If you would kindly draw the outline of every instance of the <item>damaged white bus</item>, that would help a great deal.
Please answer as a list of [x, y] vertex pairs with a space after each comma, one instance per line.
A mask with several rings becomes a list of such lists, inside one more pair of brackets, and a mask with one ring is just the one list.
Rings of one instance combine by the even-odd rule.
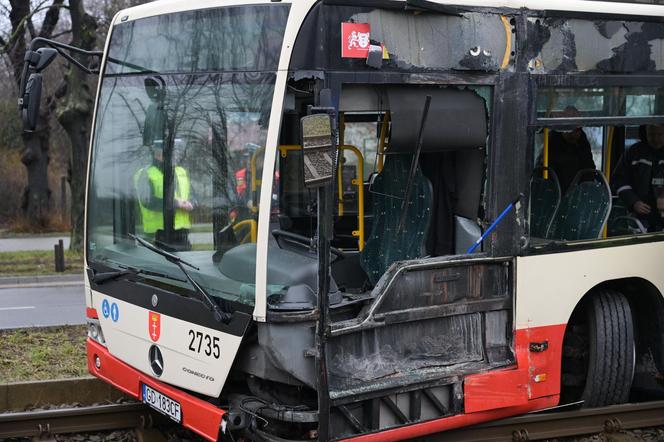
[[[654, 379], [664, 370], [663, 289], [664, 238], [653, 223], [647, 225], [611, 188], [614, 172], [632, 146], [649, 142], [648, 129], [664, 124], [664, 6], [575, 0], [405, 1], [388, 0], [206, 1], [163, 0], [124, 10], [115, 17], [103, 52], [86, 54], [101, 61], [90, 154], [86, 215], [86, 295], [90, 327], [87, 348], [90, 372], [208, 439], [245, 437], [250, 440], [400, 440], [568, 403], [597, 406], [663, 396]], [[40, 73], [57, 52], [69, 58], [76, 48], [38, 38], [26, 58], [25, 85], [20, 102], [27, 130], [33, 129], [41, 88]], [[569, 144], [587, 153], [584, 161], [559, 156]], [[653, 206], [658, 183], [652, 166]]]

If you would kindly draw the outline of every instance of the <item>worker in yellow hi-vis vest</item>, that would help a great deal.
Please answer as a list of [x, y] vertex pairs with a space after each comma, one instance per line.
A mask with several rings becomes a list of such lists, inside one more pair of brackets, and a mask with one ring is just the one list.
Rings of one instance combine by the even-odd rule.
[[191, 200], [191, 186], [187, 171], [181, 166], [174, 167], [174, 219], [173, 225], [174, 231], [170, 240], [166, 241], [164, 231], [164, 184], [163, 161], [163, 150], [160, 145], [155, 144], [151, 147], [153, 160], [151, 165], [139, 169], [134, 176], [134, 182], [141, 214], [144, 234], [153, 236], [155, 240], [162, 242], [167, 246], [177, 250], [189, 250], [191, 246], [189, 239], [189, 233], [191, 226], [190, 214], [194, 206]]

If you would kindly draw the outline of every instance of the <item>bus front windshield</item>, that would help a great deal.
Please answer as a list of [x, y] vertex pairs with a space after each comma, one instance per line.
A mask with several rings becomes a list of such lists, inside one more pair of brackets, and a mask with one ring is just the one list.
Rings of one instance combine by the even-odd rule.
[[[87, 241], [88, 263], [91, 267], [120, 269], [133, 268], [161, 274], [153, 279], [162, 284], [186, 287], [181, 271], [156, 253], [137, 245], [131, 235], [137, 235], [193, 264], [192, 276], [212, 295], [250, 305], [254, 303], [255, 247], [261, 173], [279, 55], [288, 13], [288, 5], [256, 5], [190, 11], [156, 16], [119, 24], [114, 27], [98, 103], [93, 142], [88, 198]], [[226, 251], [242, 246], [252, 258], [245, 262], [242, 281], [227, 277], [220, 269]]]

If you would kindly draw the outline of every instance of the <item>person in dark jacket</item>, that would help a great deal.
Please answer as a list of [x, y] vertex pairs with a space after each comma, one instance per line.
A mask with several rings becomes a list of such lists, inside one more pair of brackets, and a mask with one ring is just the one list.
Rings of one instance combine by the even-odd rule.
[[638, 218], [648, 226], [653, 226], [659, 223], [659, 215], [655, 209], [655, 202], [654, 188], [664, 186], [664, 125], [649, 125], [646, 129], [646, 140], [637, 143], [624, 152], [615, 169], [612, 182], [614, 190], [628, 209], [634, 213]]
[[[554, 171], [559, 180], [562, 194], [564, 195], [579, 171], [586, 169], [595, 169], [596, 167], [593, 159], [591, 147], [586, 135], [581, 126], [564, 130], [549, 131], [549, 144], [548, 167]], [[568, 106], [561, 112], [556, 115], [556, 117], [565, 118], [573, 118], [581, 116], [578, 110], [572, 106]], [[542, 167], [543, 163], [541, 155], [538, 161], [538, 165]]]

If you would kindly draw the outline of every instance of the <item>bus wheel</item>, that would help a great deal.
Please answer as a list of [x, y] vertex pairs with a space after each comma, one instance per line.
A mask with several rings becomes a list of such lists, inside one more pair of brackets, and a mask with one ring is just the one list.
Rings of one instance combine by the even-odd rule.
[[595, 293], [590, 300], [586, 309], [588, 324], [588, 364], [584, 389], [580, 399], [584, 401], [584, 407], [596, 407], [623, 403], [628, 401], [635, 368], [635, 354], [634, 331], [631, 309], [628, 301], [622, 293], [609, 289], [602, 289]]

